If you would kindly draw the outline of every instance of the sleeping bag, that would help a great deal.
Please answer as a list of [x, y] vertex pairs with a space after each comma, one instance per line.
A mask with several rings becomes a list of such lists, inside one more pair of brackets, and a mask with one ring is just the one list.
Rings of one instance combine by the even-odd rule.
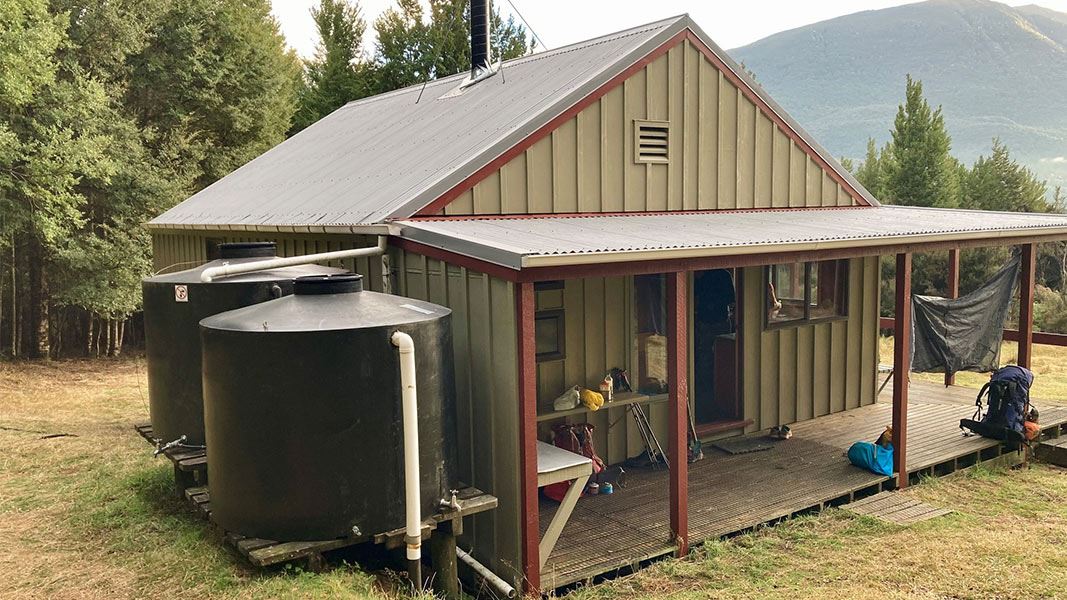
[[893, 460], [894, 450], [891, 444], [884, 446], [862, 441], [854, 443], [848, 450], [847, 455], [852, 464], [880, 475], [893, 476]]

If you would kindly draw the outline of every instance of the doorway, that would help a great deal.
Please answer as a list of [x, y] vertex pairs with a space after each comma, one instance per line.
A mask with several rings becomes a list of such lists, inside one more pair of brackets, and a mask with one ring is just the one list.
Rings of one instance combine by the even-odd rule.
[[693, 286], [694, 380], [694, 419], [698, 433], [704, 434], [736, 427], [743, 419], [738, 383], [737, 300], [734, 270], [716, 269], [694, 272]]

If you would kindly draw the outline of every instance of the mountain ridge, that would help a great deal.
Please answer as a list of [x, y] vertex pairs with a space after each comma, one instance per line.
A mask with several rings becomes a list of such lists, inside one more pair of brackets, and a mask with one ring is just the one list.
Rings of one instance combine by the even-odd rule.
[[923, 81], [925, 95], [932, 105], [941, 105], [953, 144], [953, 153], [967, 164], [991, 150], [992, 138], [999, 137], [1018, 159], [1051, 185], [1067, 185], [1067, 14], [1036, 5], [1012, 7], [990, 0], [929, 0], [919, 3], [858, 12], [775, 34], [728, 52], [754, 74], [758, 82], [834, 155], [862, 159], [868, 138], [874, 138], [879, 145], [888, 140], [898, 105], [903, 101], [906, 74]]

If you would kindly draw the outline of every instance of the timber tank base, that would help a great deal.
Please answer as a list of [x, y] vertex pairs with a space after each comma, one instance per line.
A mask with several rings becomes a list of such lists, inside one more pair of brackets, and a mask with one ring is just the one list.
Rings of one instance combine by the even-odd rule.
[[186, 497], [185, 493], [188, 488], [207, 485], [207, 464], [206, 449], [201, 446], [190, 447], [179, 445], [168, 446], [165, 442], [155, 436], [151, 423], [142, 423], [134, 426], [135, 431], [151, 445], [155, 448], [157, 456], [161, 454], [171, 461], [173, 465], [176, 495], [180, 498]]
[[[302, 564], [308, 571], [317, 572], [326, 566], [326, 553], [361, 544], [375, 544], [391, 550], [404, 547], [404, 529], [321, 541], [280, 541], [249, 537], [227, 531], [212, 520], [210, 493], [206, 486], [186, 488], [184, 495], [196, 512], [221, 530], [223, 542], [255, 567], [262, 568], [291, 563]], [[456, 491], [454, 507], [445, 507], [422, 521], [422, 540], [429, 540], [433, 582], [435, 589], [449, 599], [461, 597], [456, 568], [456, 537], [463, 534], [463, 518], [493, 509], [499, 504], [497, 498], [469, 485]]]

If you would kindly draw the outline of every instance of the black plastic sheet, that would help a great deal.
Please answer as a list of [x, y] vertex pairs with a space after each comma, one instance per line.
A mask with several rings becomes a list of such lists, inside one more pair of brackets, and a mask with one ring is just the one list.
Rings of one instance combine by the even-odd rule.
[[912, 322], [913, 344], [911, 372], [937, 372], [954, 373], [960, 371], [992, 372], [999, 366], [1000, 353], [1004, 324], [1015, 292], [1022, 259], [1016, 255], [976, 291], [956, 299], [917, 295], [913, 296]]

